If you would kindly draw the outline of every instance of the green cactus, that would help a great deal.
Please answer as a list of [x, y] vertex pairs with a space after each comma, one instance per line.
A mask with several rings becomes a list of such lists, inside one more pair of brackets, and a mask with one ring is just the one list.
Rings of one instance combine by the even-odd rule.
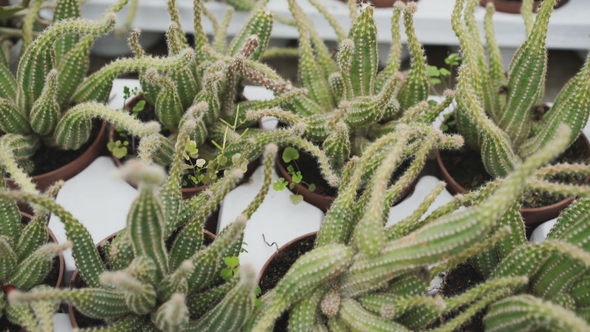
[[[356, 16], [356, 7], [351, 13], [352, 25], [347, 35], [327, 10], [317, 1], [312, 2], [333, 26], [339, 37], [340, 45], [336, 56], [332, 57], [312, 24], [295, 0], [289, 2], [290, 10], [297, 23], [300, 39], [298, 82], [309, 92], [280, 105], [281, 109], [250, 110], [245, 114], [252, 120], [265, 116], [274, 116], [284, 123], [291, 124], [302, 122], [307, 125], [303, 138], [307, 140], [306, 146], [318, 144], [318, 154], [295, 143], [290, 144], [309, 152], [317, 158], [324, 178], [331, 186], [338, 187], [338, 183], [343, 174], [345, 166], [352, 156], [363, 156], [369, 143], [390, 133], [400, 124], [404, 123], [412, 127], [430, 123], [444, 108], [426, 103], [430, 84], [426, 69], [426, 61], [423, 50], [416, 37], [413, 25], [413, 15], [416, 10], [415, 4], [396, 3], [393, 9], [392, 28], [392, 51], [385, 70], [377, 74], [377, 33], [373, 16], [373, 6], [361, 5]], [[406, 79], [398, 72], [400, 63], [399, 56], [401, 51], [399, 21], [402, 16], [411, 51], [412, 61], [410, 73]], [[244, 76], [257, 82], [276, 92], [281, 88], [280, 81], [269, 77], [265, 80], [258, 77], [263, 74], [244, 70]], [[449, 105], [453, 97], [449, 90], [442, 105]], [[413, 153], [408, 148], [399, 159], [400, 163]], [[443, 146], [435, 139], [433, 148]], [[371, 172], [362, 178], [366, 182]]]
[[[189, 160], [196, 176], [188, 177], [199, 186], [217, 178], [217, 172], [236, 163], [245, 164], [259, 156], [264, 146], [273, 141], [280, 142], [285, 140], [292, 131], [281, 131], [274, 133], [265, 133], [253, 127], [257, 122], [247, 121], [245, 115], [247, 111], [274, 107], [304, 94], [305, 90], [287, 87], [272, 101], [239, 101], [242, 85], [242, 69], [259, 71], [261, 65], [264, 73], [273, 72], [270, 68], [256, 62], [265, 50], [269, 40], [273, 22], [272, 14], [268, 10], [256, 8], [241, 30], [227, 46], [225, 40], [225, 33], [231, 13], [231, 8], [221, 25], [214, 23], [216, 37], [212, 46], [208, 45], [201, 23], [201, 16], [207, 14], [200, 0], [193, 2], [195, 18], [194, 23], [197, 39], [194, 52], [197, 56], [191, 59], [182, 67], [172, 66], [165, 68], [148, 59], [138, 42], [139, 30], [131, 33], [130, 44], [136, 55], [134, 59], [119, 60], [126, 63], [119, 66], [113, 64], [104, 68], [104, 74], [92, 75], [78, 91], [84, 91], [88, 86], [88, 96], [97, 95], [92, 81], [95, 75], [98, 81], [110, 80], [113, 76], [107, 72], [118, 72], [124, 67], [139, 71], [144, 98], [154, 105], [156, 119], [168, 131], [167, 136], [128, 132], [141, 138], [137, 153], [143, 159], [165, 165], [171, 164], [173, 150], [167, 142], [175, 139], [179, 129], [187, 117], [194, 117], [197, 126], [191, 138], [195, 145], [190, 156], [195, 160], [204, 160], [204, 166]], [[167, 34], [170, 58], [160, 60], [170, 62], [175, 57], [185, 57], [187, 45], [180, 22], [175, 0], [168, 0], [167, 8], [173, 21]], [[114, 122], [121, 127], [130, 127], [131, 123]], [[149, 60], [153, 65], [143, 66]]]
[[[539, 106], [543, 97], [547, 63], [546, 37], [549, 20], [555, 1], [544, 1], [533, 23], [529, 10], [524, 10], [525, 6], [532, 7], [532, 1], [524, 1], [523, 12], [527, 29], [527, 38], [515, 54], [505, 77], [498, 46], [495, 40], [492, 17], [494, 12], [493, 3], [487, 3], [484, 28], [489, 61], [488, 65], [475, 20], [474, 11], [478, 2], [474, 0], [457, 0], [452, 17], [452, 25], [460, 42], [464, 57], [463, 65], [470, 69], [459, 76], [459, 80], [456, 116], [457, 120], [457, 129], [464, 137], [471, 148], [481, 153], [483, 163], [488, 173], [494, 177], [503, 177], [515, 168], [522, 158], [529, 156], [549, 142], [562, 122], [566, 124], [573, 130], [567, 147], [577, 139], [586, 123], [590, 112], [590, 57], [586, 62], [580, 72], [563, 87], [549, 111], [540, 119], [535, 118], [534, 111]], [[465, 1], [465, 24], [460, 21]]]
[[[205, 220], [229, 190], [235, 186], [243, 174], [239, 169], [231, 169], [225, 177], [212, 185], [210, 195], [202, 195], [183, 201], [180, 194], [180, 177], [185, 147], [197, 122], [190, 118], [181, 127], [175, 147], [174, 157], [168, 178], [162, 186], [164, 175], [162, 168], [143, 164], [137, 160], [128, 162], [120, 172], [131, 182], [139, 182], [139, 195], [130, 208], [126, 227], [106, 249], [106, 262], [116, 270], [107, 270], [87, 230], [68, 212], [48, 197], [32, 193], [3, 191], [0, 195], [6, 203], [13, 203], [7, 198], [22, 200], [38, 205], [59, 216], [65, 226], [66, 234], [74, 245], [72, 253], [87, 288], [67, 290], [47, 290], [32, 292], [16, 290], [9, 294], [9, 305], [34, 305], [48, 301], [70, 301], [84, 315], [103, 320], [112, 331], [218, 331], [239, 330], [254, 309], [256, 294], [256, 278], [251, 266], [240, 266], [240, 273], [225, 282], [219, 272], [224, 267], [223, 258], [233, 254], [233, 247], [241, 248], [245, 223], [262, 202], [268, 191], [268, 185], [263, 187], [250, 206], [207, 247], [202, 245]], [[264, 154], [264, 183], [269, 184], [277, 148], [276, 144], [269, 144]], [[205, 308], [200, 298], [208, 298]]]
[[[90, 120], [77, 126], [72, 124], [70, 114], [72, 103], [76, 101], [76, 96], [89, 80], [82, 83], [88, 69], [89, 61], [89, 49], [96, 38], [109, 32], [115, 25], [115, 13], [125, 5], [128, 0], [119, 0], [103, 14], [97, 22], [80, 19], [79, 1], [74, 0], [58, 0], [55, 5], [54, 22], [50, 25], [34, 40], [27, 41], [17, 68], [16, 77], [12, 77], [6, 63], [0, 63], [0, 114], [3, 120], [0, 126], [2, 152], [0, 158], [3, 169], [13, 177], [23, 190], [29, 184], [19, 180], [25, 168], [32, 163], [29, 159], [41, 145], [62, 150], [78, 149], [88, 141], [92, 127]], [[112, 83], [112, 76], [110, 81], [97, 82], [91, 79], [94, 89], [102, 91], [108, 96]], [[41, 1], [34, 1], [31, 6], [38, 6]], [[29, 13], [36, 15], [35, 7]], [[24, 31], [24, 35], [30, 35], [30, 31]], [[22, 30], [27, 30], [29, 25], [25, 25]], [[102, 98], [101, 102], [106, 102], [106, 98]]]
[[[263, 297], [261, 307], [248, 322], [245, 331], [270, 331], [282, 311], [289, 310], [289, 328], [304, 330], [320, 325], [322, 330], [331, 331], [351, 330], [408, 331], [424, 328], [439, 316], [466, 305], [467, 311], [442, 325], [438, 330], [451, 331], [488, 305], [495, 305], [535, 280], [535, 274], [512, 273], [513, 268], [521, 268], [522, 256], [510, 258], [520, 245], [527, 250], [536, 246], [526, 246], [523, 225], [511, 219], [515, 201], [536, 174], [538, 168], [557, 156], [568, 143], [570, 131], [565, 125], [552, 142], [520, 164], [507, 178], [479, 192], [454, 199], [459, 203], [432, 218], [420, 219], [444, 185], [437, 187], [416, 213], [395, 225], [385, 228], [388, 190], [397, 187], [395, 183], [388, 187], [385, 179], [389, 177], [409, 140], [413, 139], [411, 126], [399, 125], [395, 132], [403, 135], [386, 134], [369, 146], [346, 177], [346, 186], [341, 189], [333, 205], [327, 213], [316, 239], [315, 248], [298, 259], [279, 283]], [[469, 259], [479, 259], [486, 251], [498, 249], [506, 258], [502, 261], [515, 263], [504, 268], [499, 267], [489, 281], [454, 297], [444, 298], [425, 295], [430, 277]], [[580, 290], [589, 284], [582, 274], [587, 272], [586, 262], [588, 254], [570, 244], [549, 240], [539, 258], [550, 259], [543, 254], [553, 251], [579, 263], [573, 272], [563, 277], [562, 289], [567, 292], [577, 280], [581, 280]], [[380, 152], [388, 156], [381, 159], [367, 188], [369, 198], [357, 197], [356, 192], [367, 166]], [[566, 222], [571, 235], [582, 241], [588, 237], [577, 232], [579, 224]], [[540, 264], [531, 264], [536, 270], [543, 266], [558, 273], [552, 261]], [[437, 131], [427, 126], [428, 137], [439, 139]], [[472, 205], [466, 209], [452, 213], [461, 204]], [[547, 280], [555, 280], [555, 274], [546, 275]], [[577, 217], [586, 214], [573, 212], [568, 214]], [[352, 213], [360, 205], [361, 214]], [[571, 266], [571, 262], [565, 260], [562, 266]], [[580, 293], [571, 297], [582, 300]], [[511, 319], [506, 315], [500, 319]], [[401, 179], [400, 184], [408, 185]], [[590, 194], [586, 187], [585, 195]]]
[[[71, 247], [71, 242], [60, 244], [49, 242], [49, 234], [46, 224], [48, 213], [35, 208], [35, 215], [26, 225], [22, 224], [19, 209], [15, 202], [5, 199], [0, 199], [0, 209], [2, 213], [0, 220], [0, 249], [2, 253], [0, 260], [0, 285], [3, 289], [0, 298], [0, 318], [4, 316], [12, 323], [25, 328], [30, 331], [53, 331], [52, 315], [57, 309], [59, 303], [54, 301], [46, 301], [33, 305], [16, 305], [6, 300], [12, 291], [28, 291], [35, 292], [50, 289], [49, 285], [43, 285], [44, 281], [54, 267], [54, 257]], [[63, 181], [55, 184], [43, 196], [54, 196], [63, 185]], [[4, 179], [0, 179], [0, 189], [6, 190]]]

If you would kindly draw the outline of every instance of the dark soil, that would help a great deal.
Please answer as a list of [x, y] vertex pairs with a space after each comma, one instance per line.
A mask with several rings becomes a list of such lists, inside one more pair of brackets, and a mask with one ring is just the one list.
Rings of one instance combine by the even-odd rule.
[[[52, 268], [46, 277], [41, 283], [42, 284], [54, 287], [56, 286], [59, 278], [60, 266], [59, 256], [55, 256], [53, 260]], [[21, 332], [22, 328], [9, 322], [4, 315], [0, 320], [0, 332]], [[23, 226], [27, 224], [31, 220], [27, 217], [22, 217]], [[53, 241], [50, 237], [48, 241]]]
[[[312, 155], [304, 151], [297, 149], [299, 152], [299, 159], [295, 161], [291, 161], [290, 163], [285, 163], [280, 157], [279, 161], [286, 171], [289, 164], [292, 164], [296, 171], [300, 171], [303, 177], [302, 184], [307, 187], [303, 182], [316, 185], [315, 193], [319, 195], [334, 197], [338, 194], [338, 189], [330, 186], [322, 175], [318, 165], [317, 159]], [[284, 148], [281, 148], [278, 153], [279, 156], [282, 156]], [[298, 194], [297, 190], [295, 187], [292, 191], [296, 194]]]
[[[269, 264], [263, 272], [259, 285], [263, 294], [275, 287], [288, 271], [295, 261], [304, 254], [312, 250], [316, 239], [316, 235], [312, 235], [296, 242], [278, 253]], [[288, 319], [288, 312], [284, 312], [275, 324], [273, 331], [278, 332], [287, 331]]]
[[[296, 171], [300, 170], [303, 176], [303, 181], [310, 184], [312, 183], [316, 185], [316, 189], [314, 193], [325, 196], [336, 197], [338, 193], [338, 189], [330, 186], [322, 175], [316, 158], [312, 155], [295, 147], [299, 152], [299, 160], [286, 163], [279, 157], [279, 161], [285, 170], [286, 170], [289, 164], [293, 165]], [[400, 166], [396, 168], [389, 181], [390, 185], [399, 179], [409, 167], [413, 161], [413, 157], [403, 161]], [[408, 192], [400, 194], [395, 201], [396, 202], [400, 201]], [[281, 148], [278, 153], [279, 156], [282, 156], [284, 148]], [[358, 194], [359, 196], [363, 193], [363, 188], [360, 188]], [[296, 186], [292, 191], [296, 194], [298, 194]], [[304, 183], [303, 185], [307, 187]]]
[[[35, 167], [28, 173], [31, 176], [41, 175], [55, 170], [68, 164], [83, 154], [94, 141], [98, 135], [100, 128], [102, 124], [102, 120], [98, 119], [92, 119], [92, 129], [91, 134], [87, 142], [81, 146], [78, 150], [62, 150], [46, 146], [42, 141], [40, 146], [30, 159]], [[10, 175], [4, 174], [8, 177]]]
[[[485, 281], [475, 270], [471, 265], [463, 263], [452, 270], [448, 272], [442, 282], [439, 294], [446, 298], [461, 294], [462, 294], [467, 290]], [[463, 324], [460, 328], [455, 330], [459, 332], [466, 331], [484, 331], [483, 318], [487, 312], [487, 308], [479, 312], [468, 321]], [[463, 306], [447, 314], [440, 317], [427, 328], [432, 328], [440, 326], [458, 315], [462, 312], [467, 309], [468, 306]]]
[[[459, 150], [439, 150], [442, 161], [450, 175], [454, 178], [456, 182], [469, 191], [477, 188], [492, 180], [492, 176], [488, 174], [482, 162], [480, 153], [465, 145]], [[585, 164], [590, 163], [590, 153], [581, 135], [565, 152], [552, 162], [552, 164], [563, 163], [581, 163]], [[523, 200], [523, 208], [537, 208], [554, 204], [568, 197], [561, 195], [554, 195], [538, 191], [532, 190], [525, 193]], [[582, 175], [563, 175], [545, 178], [549, 181], [578, 185], [586, 183], [586, 177]], [[448, 132], [455, 132], [452, 127]]]

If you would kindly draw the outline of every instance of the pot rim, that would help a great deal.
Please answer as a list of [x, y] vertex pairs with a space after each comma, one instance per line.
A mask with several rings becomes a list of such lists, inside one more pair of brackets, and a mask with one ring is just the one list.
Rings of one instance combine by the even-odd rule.
[[257, 280], [257, 284], [260, 284], [262, 277], [266, 271], [268, 267], [272, 261], [277, 255], [279, 252], [283, 251], [289, 247], [302, 240], [309, 237], [317, 235], [318, 231], [314, 231], [299, 236], [294, 238], [283, 245], [269, 257], [263, 266], [260, 270]]
[[[98, 133], [95, 139], [83, 153], [69, 163], [62, 166], [61, 167], [49, 172], [33, 176], [32, 181], [38, 188], [41, 191], [45, 191], [49, 185], [53, 184], [55, 181], [51, 182], [46, 186], [40, 185], [53, 178], [66, 181], [72, 178], [91, 164], [99, 155], [107, 138], [106, 131], [107, 121], [103, 119]], [[4, 178], [5, 181], [11, 185], [16, 185], [11, 178]]]
[[[493, 2], [495, 7], [496, 11], [505, 13], [514, 14], [520, 14], [522, 2], [515, 1], [499, 0], [480, 0], [480, 7], [486, 7], [487, 3]], [[555, 10], [565, 4], [570, 0], [558, 0], [554, 7]], [[541, 1], [535, 0], [533, 4], [533, 11], [535, 14], [540, 6]]]
[[[309, 191], [309, 189], [299, 183], [294, 183], [294, 189], [287, 188], [294, 194], [296, 187], [297, 194], [301, 194], [304, 198], [305, 201], [321, 210], [322, 212], [326, 213], [334, 202], [335, 198], [334, 196], [321, 195], [314, 192]], [[408, 186], [403, 190], [397, 198], [393, 201], [392, 206], [396, 205], [405, 199], [413, 190], [420, 176], [426, 165], [427, 160], [425, 160], [416, 176], [412, 180]], [[280, 153], [277, 153], [275, 165], [278, 175], [284, 178], [289, 182], [291, 182], [292, 178], [283, 165]]]
[[[458, 183], [455, 180], [450, 174], [443, 162], [440, 154], [440, 150], [437, 149], [436, 156], [436, 161], [443, 180], [449, 184], [448, 188], [453, 195], [460, 194], [465, 194], [469, 192]], [[556, 209], [560, 211], [569, 205], [575, 198], [570, 196], [553, 204], [536, 208], [520, 208], [519, 210], [521, 214], [543, 214]], [[578, 136], [582, 138], [587, 150], [590, 152], [590, 142], [587, 137], [583, 132]], [[525, 219], [525, 225], [530, 226], [535, 226], [541, 222], [533, 221], [527, 222]], [[586, 177], [586, 181], [590, 181], [590, 176]]]

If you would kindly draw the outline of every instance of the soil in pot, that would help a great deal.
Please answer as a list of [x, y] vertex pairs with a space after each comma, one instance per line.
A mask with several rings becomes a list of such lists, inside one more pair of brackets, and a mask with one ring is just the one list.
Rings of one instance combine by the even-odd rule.
[[[106, 326], [107, 324], [102, 320], [89, 317], [81, 313], [71, 304], [68, 304], [68, 308], [70, 319], [74, 328], [97, 327]], [[101, 259], [104, 263], [107, 270], [111, 270], [110, 264], [106, 259], [107, 256], [104, 250], [105, 250], [104, 244], [112, 242], [118, 233], [118, 232], [107, 237], [96, 245]], [[71, 279], [70, 288], [84, 288], [88, 286], [87, 284], [76, 269]], [[211, 244], [215, 239], [215, 235], [205, 230], [203, 243], [207, 245]], [[174, 240], [178, 233], [177, 229], [169, 238], [166, 242], [167, 249], [169, 250]]]
[[[286, 168], [293, 163], [295, 171], [301, 171], [304, 183], [316, 185], [313, 192], [308, 189], [308, 185], [299, 183], [294, 185], [292, 189], [288, 187], [294, 194], [302, 195], [304, 200], [312, 205], [317, 207], [325, 213], [330, 207], [338, 193], [338, 189], [330, 186], [323, 177], [319, 168], [315, 157], [304, 151], [299, 150], [299, 159], [293, 162], [285, 163], [282, 158], [284, 148], [281, 148], [277, 154], [276, 167], [278, 175], [284, 178], [288, 183], [292, 183], [292, 178]], [[399, 179], [412, 163], [413, 157], [403, 161], [400, 166], [395, 170], [390, 179], [389, 184], [393, 183]], [[410, 184], [394, 201], [394, 205], [404, 199], [413, 189], [418, 177], [416, 177]], [[362, 187], [357, 194], [362, 195]]]
[[[437, 158], [440, 174], [449, 184], [448, 189], [452, 194], [463, 193], [477, 188], [493, 179], [486, 171], [478, 151], [471, 150], [466, 144], [462, 149], [453, 151], [440, 150]], [[532, 190], [525, 193], [521, 210], [529, 231], [540, 223], [557, 216], [561, 209], [565, 208], [573, 198], [560, 195], [551, 195], [547, 193]], [[551, 163], [590, 163], [590, 144], [583, 134], [562, 154]], [[546, 178], [550, 181], [580, 185], [588, 182], [588, 178], [582, 175], [560, 175]], [[456, 133], [454, 126], [449, 126], [448, 133]], [[446, 121], [452, 123], [454, 117], [452, 116]], [[449, 174], [451, 179], [446, 178], [445, 172]]]
[[[275, 287], [299, 257], [313, 249], [315, 242], [317, 233], [313, 233], [302, 236], [286, 244], [277, 251], [266, 263], [261, 272], [261, 276], [259, 281], [259, 285], [261, 289], [261, 294], [263, 294]], [[284, 312], [275, 323], [273, 332], [287, 331], [288, 319], [288, 312]]]
[[[63, 256], [61, 254], [53, 258], [52, 268], [46, 277], [41, 283], [42, 284], [57, 288], [61, 287], [65, 268]], [[13, 324], [9, 322], [4, 315], [0, 320], [0, 332], [24, 332], [25, 330], [21, 327]], [[27, 224], [32, 218], [29, 214], [21, 213], [22, 216], [21, 219], [23, 226]], [[57, 240], [52, 232], [48, 228], [48, 233], [50, 238], [49, 241], [57, 243]], [[5, 292], [8, 287], [10, 286], [3, 286]]]
[[[33, 182], [36, 183], [39, 190], [43, 191], [57, 180], [67, 180], [80, 172], [87, 166], [101, 153], [106, 135], [106, 123], [98, 119], [93, 119], [91, 133], [88, 141], [76, 150], [62, 150], [47, 146], [42, 143], [33, 156], [29, 159], [33, 165], [29, 175], [33, 176]], [[4, 174], [8, 184], [13, 189], [15, 184], [9, 178], [10, 174]]]
[[[480, 6], [485, 7], [489, 2], [493, 2], [496, 10], [500, 12], [516, 14], [520, 14], [521, 10], [522, 0], [480, 0]], [[537, 12], [542, 2], [539, 0], [535, 0], [533, 7], [533, 12]], [[557, 0], [556, 4], [555, 4], [554, 8], [559, 8], [570, 0]]]
[[[470, 264], [462, 263], [446, 274], [439, 290], [439, 294], [446, 298], [462, 294], [469, 289], [485, 281]], [[472, 331], [484, 331], [483, 318], [487, 312], [487, 308], [479, 312], [455, 331], [463, 332]], [[464, 306], [452, 311], [445, 315], [441, 316], [434, 322], [428, 326], [429, 329], [438, 327], [455, 317], [467, 309], [469, 306]]]
[[[446, 169], [459, 185], [468, 190], [473, 190], [490, 181], [494, 178], [487, 173], [483, 164], [479, 153], [465, 146], [461, 150], [455, 151], [440, 151], [440, 156]], [[586, 145], [584, 137], [580, 136], [562, 155], [552, 162], [552, 164], [568, 162], [571, 163], [590, 163], [590, 153]], [[567, 198], [566, 196], [560, 195], [551, 195], [543, 192], [533, 191], [528, 191], [523, 199], [523, 208], [537, 208], [554, 204]], [[586, 181], [584, 175], [563, 175], [546, 178], [550, 181], [574, 184], [584, 184]]]
[[[140, 94], [131, 99], [125, 106], [126, 110], [130, 111], [140, 102], [144, 100], [145, 104], [142, 111], [136, 113], [138, 117], [142, 122], [157, 121], [154, 109], [154, 105], [146, 101], [144, 97]], [[193, 175], [188, 173], [182, 176], [182, 194], [184, 199], [187, 199], [195, 195], [208, 188], [209, 184], [195, 184], [189, 176]], [[140, 140], [136, 137], [129, 135], [127, 139], [129, 143], [127, 147], [128, 151], [127, 155], [122, 158], [117, 158], [114, 154], [110, 153], [118, 167], [121, 167], [124, 161], [128, 158], [137, 156], [137, 149]], [[259, 157], [248, 164], [242, 181], [246, 181], [253, 173], [259, 165]], [[109, 141], [112, 142], [122, 139], [121, 134], [115, 130], [115, 126], [112, 126], [109, 133]], [[163, 129], [162, 133], [165, 137], [171, 133]], [[190, 161], [191, 165], [196, 165], [196, 160], [192, 159]], [[223, 172], [221, 169], [217, 175], [219, 176], [223, 176]]]

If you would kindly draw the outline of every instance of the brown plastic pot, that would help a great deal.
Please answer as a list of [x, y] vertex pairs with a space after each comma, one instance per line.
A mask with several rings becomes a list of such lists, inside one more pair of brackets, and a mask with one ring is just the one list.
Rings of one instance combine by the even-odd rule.
[[[65, 273], [65, 267], [64, 258], [61, 252], [58, 256], [58, 262], [59, 268], [57, 280], [55, 285], [50, 285], [56, 288], [61, 288], [63, 282], [63, 278]], [[0, 285], [0, 289], [2, 289], [4, 293], [8, 294], [11, 291], [16, 289], [10, 285]], [[33, 217], [29, 214], [21, 211], [20, 214], [27, 221], [23, 221], [23, 224], [26, 224], [31, 221]], [[47, 231], [50, 238], [50, 242], [59, 243], [52, 231], [47, 227]], [[6, 327], [1, 325], [8, 322], [3, 321], [7, 318], [3, 317], [0, 321], [0, 327], [4, 328]], [[22, 328], [19, 332], [26, 332], [26, 329]]]
[[[495, 10], [500, 12], [516, 14], [520, 14], [521, 10], [522, 1], [495, 0], [480, 0], [480, 6], [485, 7], [488, 3], [493, 2], [494, 4]], [[560, 7], [570, 0], [558, 0], [554, 7], [555, 9]], [[536, 0], [533, 5], [533, 12], [537, 12], [537, 11], [540, 6], [542, 1], [538, 1]]]
[[[565, 209], [574, 199], [573, 197], [569, 197], [554, 204], [538, 208], [522, 208], [519, 210], [528, 231], [531, 231], [536, 227], [544, 222], [557, 217], [563, 209]], [[447, 188], [452, 195], [468, 193], [468, 190], [461, 186], [449, 173], [443, 162], [438, 150], [436, 159], [440, 176], [447, 184]], [[590, 151], [590, 143], [585, 135], [582, 133], [583, 140], [589, 153]], [[588, 177], [586, 181], [590, 180]]]
[[[82, 278], [77, 268], [72, 275], [70, 283], [70, 289], [81, 288]], [[76, 318], [75, 312], [75, 308], [73, 306], [71, 302], [68, 305], [68, 312], [73, 329], [74, 328], [80, 328]], [[116, 232], [110, 235], [109, 235], [99, 242], [96, 246], [97, 248], [108, 242], [112, 241], [116, 236], [120, 232]], [[205, 241], [209, 240], [212, 242], [216, 237], [214, 234], [205, 229], [204, 233]], [[104, 260], [104, 256], [100, 258]]]
[[[374, 7], [379, 8], [384, 8], [393, 7], [394, 3], [397, 1], [401, 1], [405, 3], [412, 2], [416, 2], [419, 0], [357, 0], [357, 3], [371, 3]], [[341, 0], [339, 1], [346, 2], [347, 2], [347, 0]]]
[[268, 259], [265, 263], [260, 271], [258, 278], [257, 283], [260, 284], [262, 278], [265, 274], [268, 267], [280, 252], [287, 250], [287, 249], [301, 241], [313, 236], [317, 236], [317, 231], [315, 231], [297, 237], [291, 240], [279, 248], [277, 252], [276, 252], [270, 257]]
[[[32, 181], [36, 184], [38, 190], [43, 191], [59, 180], [68, 180], [81, 172], [99, 156], [107, 140], [107, 122], [103, 120], [97, 136], [91, 145], [78, 157], [71, 162], [53, 171], [43, 174], [37, 175], [32, 177]], [[18, 189], [18, 187], [11, 178], [5, 178], [7, 185], [10, 189]]]
[[[322, 212], [326, 213], [336, 198], [332, 196], [323, 195], [312, 192], [305, 186], [301, 184], [295, 183], [293, 189], [289, 188], [292, 192], [303, 196], [304, 201], [305, 201], [321, 210]], [[280, 154], [277, 154], [275, 163], [275, 167], [279, 176], [284, 178], [288, 183], [292, 183], [292, 178], [284, 166]], [[406, 188], [400, 194], [393, 202], [392, 206], [398, 203], [406, 197], [414, 188], [419, 176], [416, 176]], [[422, 165], [422, 169], [426, 165]]]

